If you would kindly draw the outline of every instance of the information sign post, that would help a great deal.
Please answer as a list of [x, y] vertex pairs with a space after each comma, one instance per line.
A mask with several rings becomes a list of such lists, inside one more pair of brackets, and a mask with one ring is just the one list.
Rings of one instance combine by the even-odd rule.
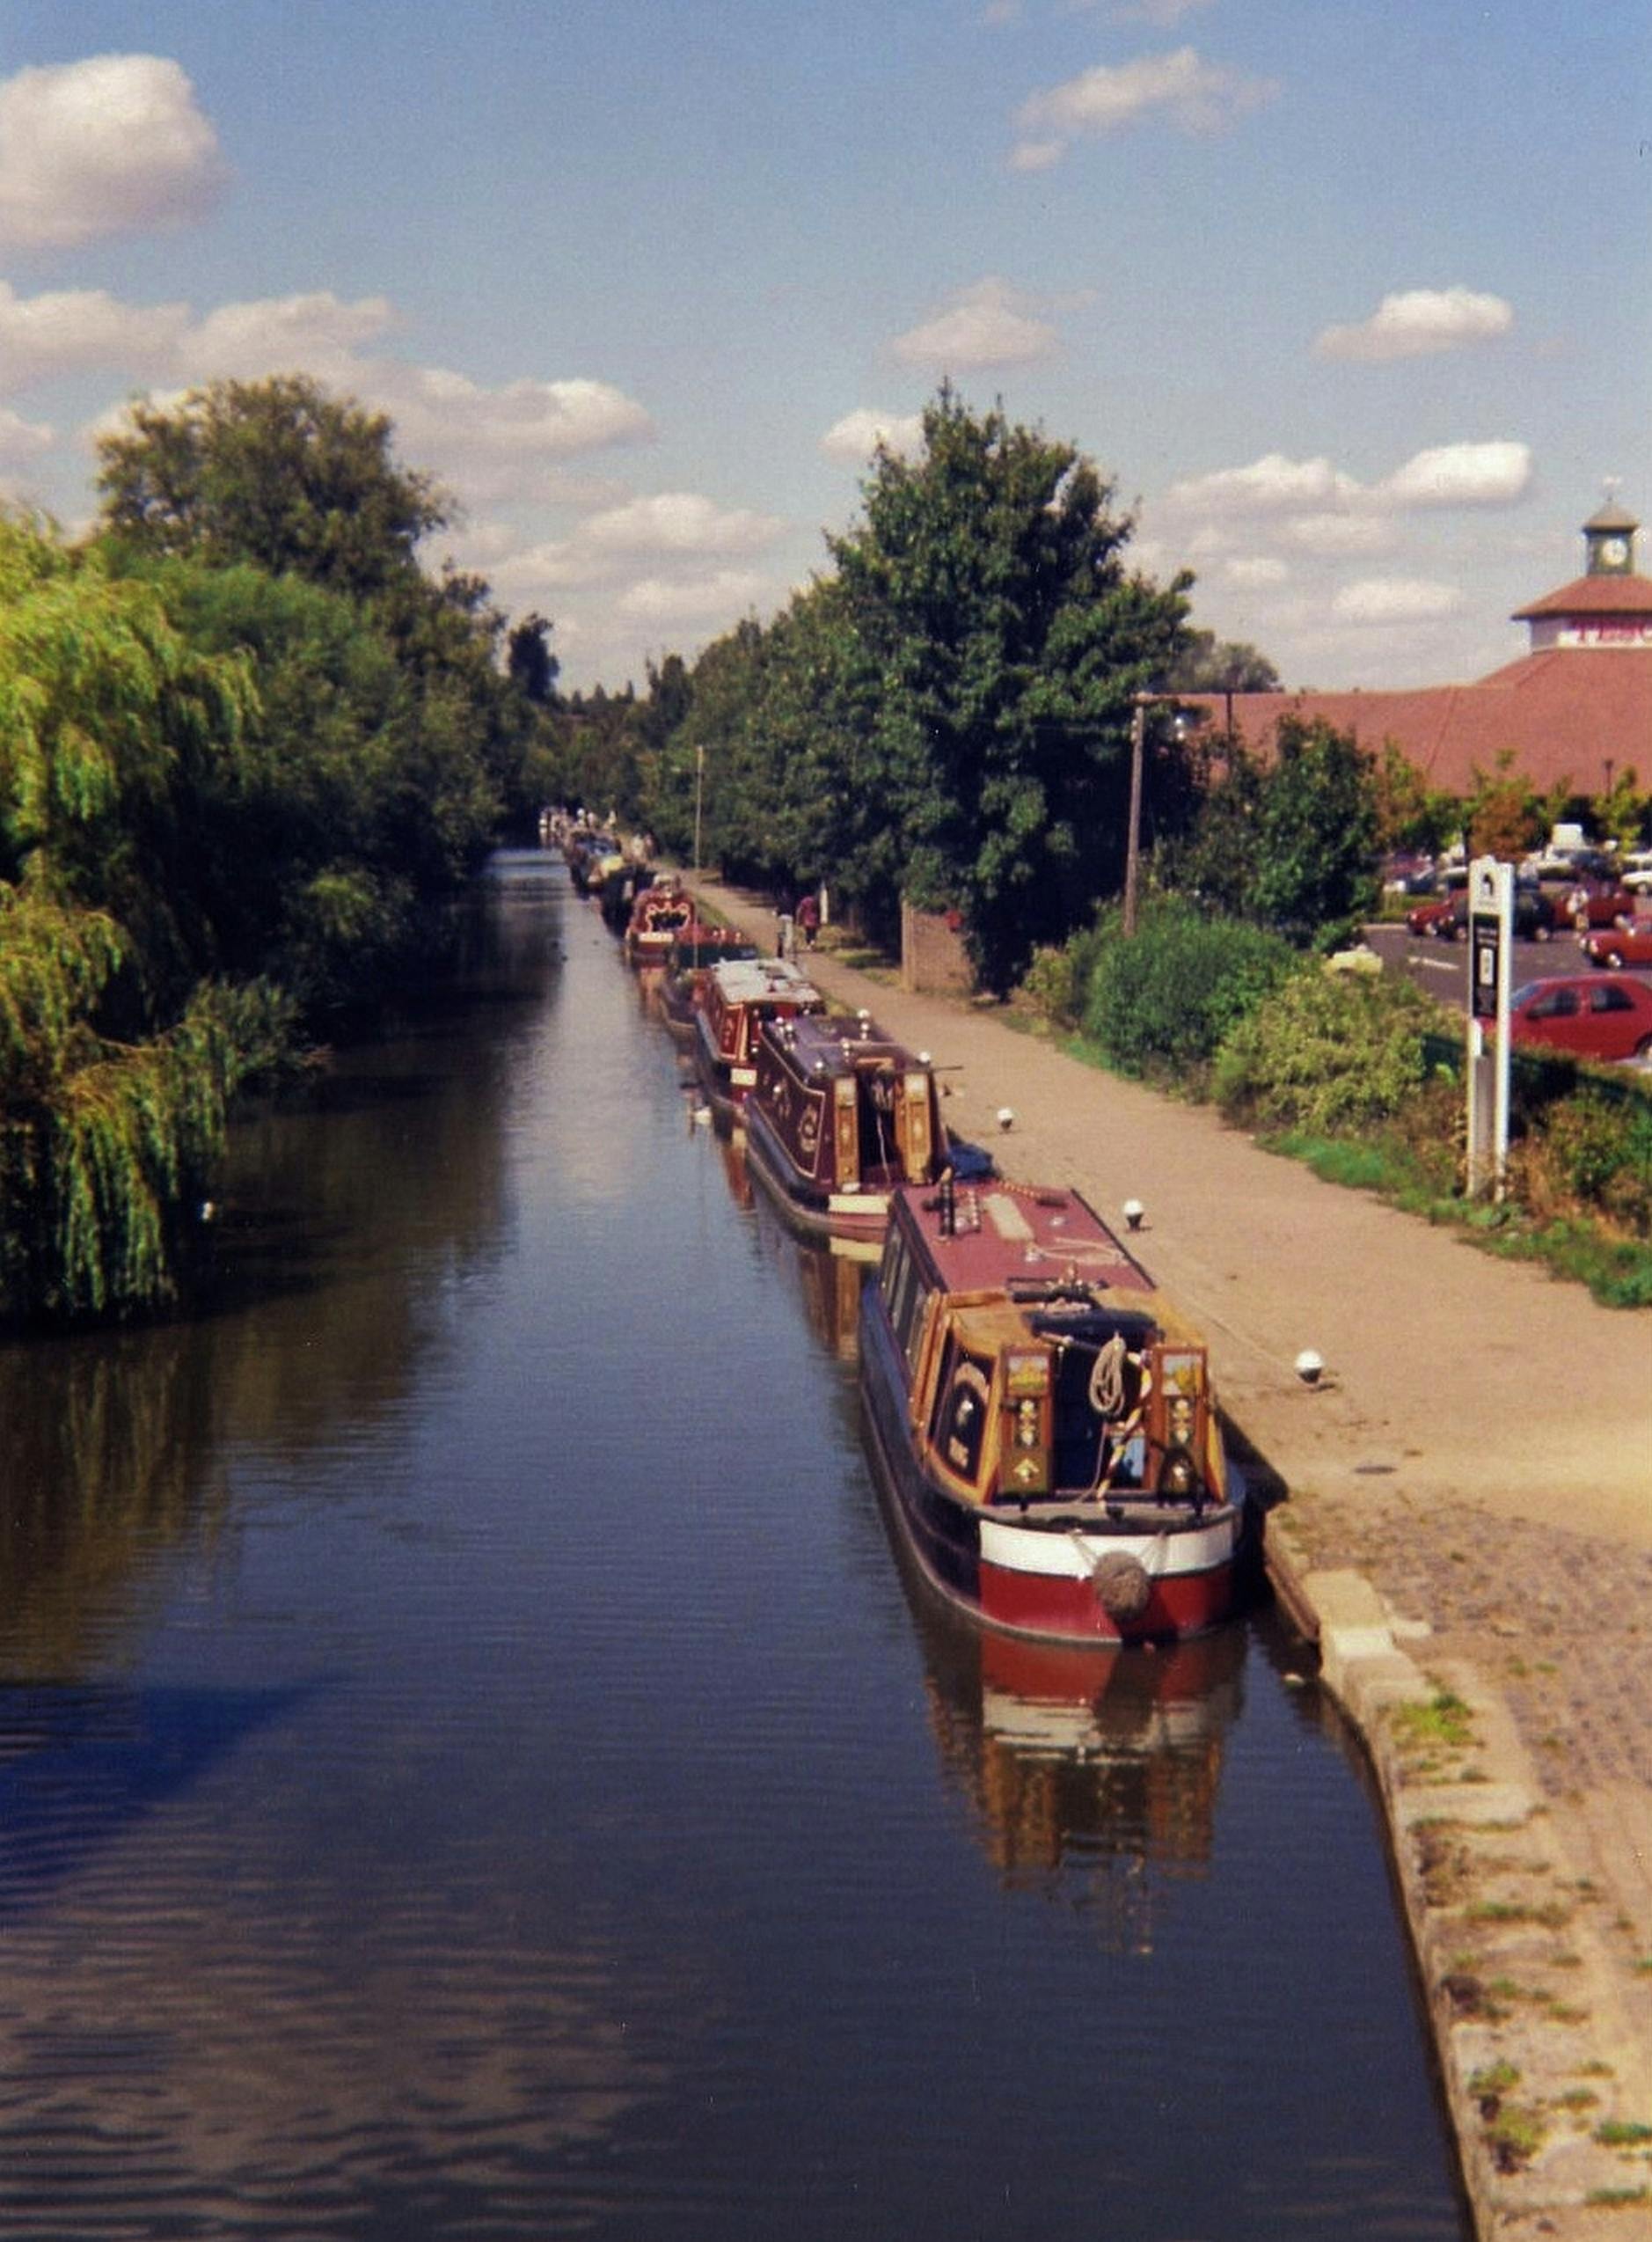
[[[1509, 1007], [1514, 878], [1512, 866], [1486, 856], [1470, 865], [1468, 895], [1469, 975], [1467, 1040], [1467, 1187], [1470, 1198], [1479, 1196], [1488, 1175], [1495, 1198], [1501, 1201], [1505, 1190], [1509, 1128]], [[1487, 1028], [1494, 1032], [1488, 1056], [1487, 1051]], [[1488, 1098], [1487, 1070], [1491, 1075]]]

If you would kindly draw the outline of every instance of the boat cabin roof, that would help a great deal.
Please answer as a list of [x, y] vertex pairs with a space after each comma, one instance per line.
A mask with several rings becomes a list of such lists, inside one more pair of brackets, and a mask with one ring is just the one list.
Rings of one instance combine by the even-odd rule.
[[865, 1014], [804, 1014], [769, 1023], [764, 1032], [786, 1054], [800, 1074], [837, 1073], [885, 1066], [901, 1073], [926, 1064], [884, 1032]]
[[947, 1293], [1007, 1293], [1029, 1313], [1080, 1314], [1100, 1301], [1123, 1307], [1128, 1294], [1144, 1305], [1155, 1290], [1144, 1270], [1079, 1192], [1064, 1187], [1028, 1186], [995, 1179], [981, 1185], [956, 1185], [952, 1191], [949, 1228], [946, 1191], [937, 1186], [901, 1186], [891, 1197], [891, 1220], [910, 1239], [935, 1287]]
[[720, 1003], [725, 1007], [752, 1004], [778, 1002], [821, 1009], [825, 1000], [794, 963], [775, 957], [725, 960], [709, 967], [708, 985], [714, 987]]
[[713, 963], [757, 959], [758, 947], [739, 929], [692, 921], [676, 930], [671, 951], [671, 963], [684, 970], [708, 966]]

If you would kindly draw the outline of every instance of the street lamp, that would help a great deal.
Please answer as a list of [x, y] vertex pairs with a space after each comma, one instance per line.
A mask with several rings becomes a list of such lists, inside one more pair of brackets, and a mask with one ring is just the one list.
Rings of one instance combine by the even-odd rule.
[[1146, 709], [1155, 704], [1176, 705], [1180, 697], [1176, 693], [1140, 692], [1132, 697], [1130, 785], [1122, 931], [1127, 937], [1136, 932], [1138, 901]]
[[702, 744], [695, 747], [696, 766], [695, 816], [694, 827], [693, 863], [694, 876], [698, 879], [700, 870], [704, 771], [705, 749]]

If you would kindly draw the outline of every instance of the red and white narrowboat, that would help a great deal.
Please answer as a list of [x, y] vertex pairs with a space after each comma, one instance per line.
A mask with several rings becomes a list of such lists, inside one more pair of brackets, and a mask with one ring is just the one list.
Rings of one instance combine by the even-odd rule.
[[623, 937], [626, 961], [636, 967], [665, 966], [674, 941], [692, 923], [693, 902], [674, 876], [665, 876], [641, 890], [635, 897]]
[[1245, 1512], [1242, 1478], [1227, 1462], [1203, 1344], [1160, 1296], [1137, 1260], [1078, 1192], [994, 1182], [971, 1190], [945, 1179], [932, 1190], [904, 1185], [893, 1191], [882, 1261], [863, 1293], [859, 1363], [869, 1445], [899, 1522], [924, 1572], [947, 1598], [993, 1628], [1047, 1641], [1104, 1644], [1183, 1639], [1217, 1625], [1234, 1609]]
[[947, 1141], [932, 1065], [884, 1034], [865, 1012], [854, 1015], [808, 1014], [764, 1022], [756, 1040], [753, 1081], [744, 1107], [748, 1160], [754, 1175], [798, 1226], [811, 1235], [842, 1239], [872, 1249], [884, 1237], [891, 1189], [899, 1183], [932, 1183], [947, 1163]]
[[795, 964], [776, 957], [761, 958], [718, 963], [709, 967], [696, 995], [692, 1055], [702, 1090], [716, 1120], [726, 1126], [740, 1117], [756, 1077], [756, 1045], [764, 1022], [824, 1010], [824, 998]]

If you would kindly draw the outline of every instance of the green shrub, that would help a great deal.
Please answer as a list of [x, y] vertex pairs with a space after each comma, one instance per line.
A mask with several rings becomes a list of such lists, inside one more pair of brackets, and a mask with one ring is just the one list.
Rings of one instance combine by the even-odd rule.
[[1103, 946], [1092, 975], [1084, 1018], [1085, 1029], [1111, 1062], [1128, 1073], [1154, 1075], [1200, 1073], [1230, 1032], [1286, 978], [1302, 969], [1292, 948], [1279, 936], [1245, 923], [1199, 912], [1186, 905], [1169, 901], [1152, 906], [1137, 934]]
[[1040, 1017], [1071, 1033], [1083, 1024], [1090, 985], [1107, 941], [1117, 939], [1117, 910], [1104, 913], [1095, 924], [1073, 933], [1062, 945], [1047, 945], [1038, 948], [1017, 993], [1024, 1005]]
[[1599, 1211], [1634, 1237], [1652, 1238], [1652, 1100], [1639, 1096], [1618, 1100], [1585, 1089], [1547, 1108], [1522, 1148], [1521, 1171], [1524, 1197], [1546, 1205], [1569, 1200]]
[[1429, 1073], [1422, 1038], [1438, 1022], [1438, 1007], [1407, 979], [1398, 977], [1369, 978], [1320, 970], [1298, 973], [1278, 987], [1225, 1037], [1213, 1068], [1213, 1095], [1228, 1117], [1262, 1126], [1327, 1132], [1356, 1131], [1396, 1113], [1419, 1092]]

